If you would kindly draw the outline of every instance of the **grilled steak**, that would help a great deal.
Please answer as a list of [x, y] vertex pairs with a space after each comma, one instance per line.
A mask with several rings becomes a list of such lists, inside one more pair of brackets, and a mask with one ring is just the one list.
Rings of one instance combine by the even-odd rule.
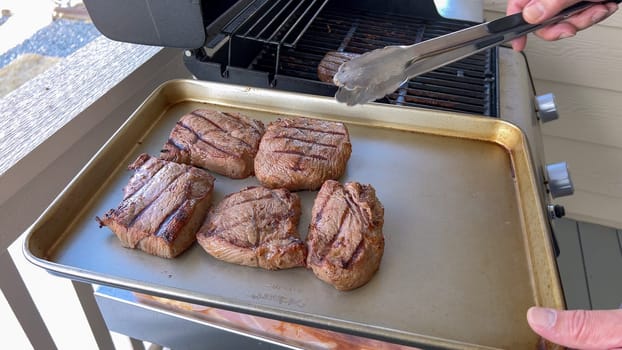
[[306, 248], [304, 242], [298, 237], [297, 226], [301, 215], [300, 198], [295, 194], [283, 189], [272, 190], [261, 187], [248, 187], [236, 193], [231, 194], [209, 212], [205, 222], [197, 234], [197, 239], [199, 243], [209, 254], [218, 259], [232, 263], [272, 270], [290, 268], [300, 266], [305, 266]]
[[154, 255], [166, 258], [173, 258], [188, 248], [195, 240], [195, 234], [205, 217], [210, 205], [214, 181], [214, 177], [205, 170], [182, 164], [161, 160], [143, 153], [128, 167], [135, 172], [124, 189], [123, 200], [117, 208], [109, 210], [102, 218], [96, 217], [101, 226], [108, 226], [120, 240], [123, 246], [129, 248], [137, 248]]
[[181, 117], [170, 134], [169, 139], [161, 150], [160, 159], [198, 166], [232, 178], [245, 178], [253, 174], [253, 162], [261, 138], [264, 132], [264, 124], [260, 121], [251, 119], [240, 113], [229, 113], [205, 109], [199, 109]]
[[312, 211], [312, 216], [306, 243], [308, 248], [307, 266], [312, 269], [316, 276], [322, 280], [331, 284], [338, 290], [350, 290], [362, 286], [371, 279], [379, 267], [384, 249], [384, 238], [382, 230], [384, 219], [384, 208], [376, 197], [374, 188], [370, 185], [362, 185], [356, 182], [348, 182], [343, 186], [337, 181], [329, 180], [324, 183], [317, 196]]
[[360, 54], [353, 53], [347, 52], [329, 51], [325, 55], [320, 62], [318, 66], [318, 76], [319, 80], [332, 84], [334, 85], [333, 78], [336, 73], [341, 65], [342, 64], [356, 57], [360, 56]]
[[345, 171], [346, 165], [351, 153], [351, 145], [347, 128], [341, 123], [299, 117], [292, 119], [279, 119], [269, 124], [260, 144], [255, 161], [255, 175], [264, 186], [271, 188], [286, 188], [292, 191], [299, 190], [318, 190], [326, 179], [339, 179]]

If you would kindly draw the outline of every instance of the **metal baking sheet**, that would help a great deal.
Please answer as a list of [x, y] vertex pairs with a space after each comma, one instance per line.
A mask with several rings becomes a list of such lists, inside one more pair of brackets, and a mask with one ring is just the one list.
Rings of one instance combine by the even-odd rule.
[[[23, 248], [27, 259], [50, 272], [72, 279], [108, 285], [165, 297], [319, 327], [412, 346], [455, 349], [536, 349], [539, 340], [526, 323], [525, 311], [533, 305], [563, 308], [564, 304], [544, 213], [525, 137], [516, 126], [496, 119], [377, 104], [347, 107], [324, 97], [188, 80], [172, 80], [154, 91], [30, 228]], [[316, 278], [310, 270], [299, 268], [274, 272], [216, 261], [197, 244], [172, 261], [122, 247], [110, 230], [98, 227], [95, 217], [120, 204], [122, 190], [132, 173], [125, 168], [143, 151], [156, 156], [180, 116], [199, 107], [242, 112], [265, 122], [284, 116], [299, 116], [343, 121], [350, 130], [353, 151], [342, 182], [352, 180], [372, 184], [385, 208], [385, 251], [379, 271], [366, 286], [343, 293]], [[254, 177], [237, 181], [216, 175], [214, 202], [246, 186], [259, 184]], [[303, 215], [298, 229], [304, 238], [316, 192], [301, 192]]]

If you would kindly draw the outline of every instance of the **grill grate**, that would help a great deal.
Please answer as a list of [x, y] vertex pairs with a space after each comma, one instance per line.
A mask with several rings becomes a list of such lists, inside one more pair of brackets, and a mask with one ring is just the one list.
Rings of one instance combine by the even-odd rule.
[[[389, 45], [408, 45], [469, 27], [472, 23], [454, 20], [434, 19], [425, 19], [416, 17], [351, 10], [347, 13], [329, 5], [321, 11], [293, 47], [285, 47], [266, 45], [248, 68], [254, 70], [265, 71], [276, 77], [285, 76], [317, 81], [317, 67], [327, 51], [342, 51], [356, 53], [362, 53]], [[495, 79], [496, 73], [496, 50], [490, 49], [410, 80], [397, 90], [380, 101], [393, 104], [440, 109], [493, 116], [497, 116], [496, 107]]]
[[255, 0], [247, 6], [241, 14], [233, 20], [225, 27], [224, 32], [242, 38], [280, 46], [291, 47], [295, 47], [298, 42], [316, 17], [329, 0], [276, 0], [272, 1], [262, 0]]

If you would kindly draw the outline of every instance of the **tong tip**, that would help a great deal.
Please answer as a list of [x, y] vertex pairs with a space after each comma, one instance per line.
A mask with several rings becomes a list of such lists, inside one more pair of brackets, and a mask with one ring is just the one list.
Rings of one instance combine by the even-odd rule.
[[339, 88], [335, 96], [336, 100], [351, 106], [368, 102], [384, 97], [385, 95], [394, 91], [407, 80], [406, 71], [406, 66], [408, 62], [412, 61], [412, 58], [405, 48], [400, 46], [388, 46], [384, 48], [373, 50], [340, 65], [332, 80]]

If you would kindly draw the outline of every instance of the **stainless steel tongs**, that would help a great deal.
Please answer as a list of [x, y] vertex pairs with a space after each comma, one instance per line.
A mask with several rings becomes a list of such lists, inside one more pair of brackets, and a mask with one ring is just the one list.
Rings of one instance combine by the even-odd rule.
[[[557, 15], [543, 23], [535, 25], [525, 22], [521, 13], [508, 16], [409, 46], [388, 46], [384, 48], [371, 51], [342, 64], [332, 80], [339, 88], [335, 96], [338, 101], [353, 105], [369, 102], [382, 97], [394, 91], [406, 81], [418, 75], [428, 72], [476, 53], [501, 44], [529, 33], [545, 26], [559, 22], [592, 6], [600, 3], [596, 2], [583, 1], [565, 9]], [[609, 2], [621, 3], [622, 0], [618, 0]]]

